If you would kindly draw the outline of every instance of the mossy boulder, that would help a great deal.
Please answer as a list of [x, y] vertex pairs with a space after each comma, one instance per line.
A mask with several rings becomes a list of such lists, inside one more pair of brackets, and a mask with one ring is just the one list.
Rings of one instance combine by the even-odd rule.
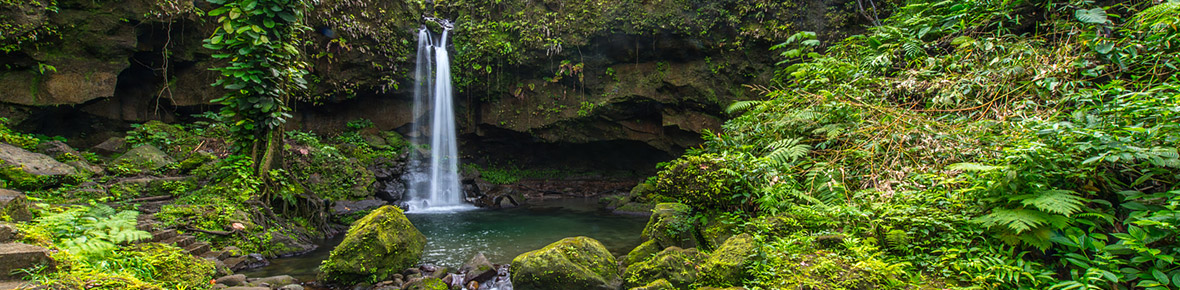
[[183, 125], [165, 123], [157, 120], [153, 120], [137, 125], [131, 125], [135, 127], [132, 131], [128, 132], [127, 142], [133, 144], [148, 144], [156, 146], [164, 152], [170, 157], [176, 160], [182, 160], [187, 159], [202, 141], [196, 134], [185, 129]]
[[648, 195], [654, 192], [655, 188], [654, 186], [645, 182], [642, 182], [633, 187], [630, 191], [628, 196], [632, 199], [639, 200], [647, 200]]
[[717, 250], [712, 252], [704, 265], [704, 274], [700, 276], [703, 284], [714, 286], [727, 286], [740, 285], [747, 275], [745, 270], [750, 258], [755, 252], [756, 245], [753, 237], [744, 233], [727, 239]]
[[375, 210], [353, 224], [340, 244], [330, 253], [330, 257], [322, 263], [320, 279], [339, 282], [372, 282], [386, 279], [399, 272], [416, 264], [420, 258], [427, 239], [412, 225], [399, 208], [392, 206], [384, 206]]
[[178, 167], [182, 172], [186, 172], [191, 171], [200, 167], [206, 164], [217, 160], [217, 157], [210, 153], [204, 152], [195, 152], [179, 163]]
[[661, 250], [654, 240], [648, 240], [636, 247], [625, 256], [622, 265], [625, 267], [648, 259], [661, 251]]
[[728, 215], [714, 215], [709, 217], [707, 221], [700, 228], [700, 233], [703, 241], [707, 243], [709, 249], [716, 249], [723, 243], [730, 238], [734, 236], [738, 225], [741, 221], [736, 217]]
[[542, 289], [566, 289], [570, 290], [587, 289], [615, 289], [617, 284], [618, 276], [616, 260], [612, 255], [599, 241], [583, 236], [562, 239], [541, 249], [524, 253], [514, 258], [510, 266], [511, 278], [515, 289], [521, 290]]
[[327, 145], [316, 139], [296, 141], [285, 154], [283, 161], [288, 171], [311, 192], [319, 196], [333, 201], [342, 200], [354, 200], [363, 199], [372, 195], [376, 179], [374, 173], [356, 158], [352, 158], [343, 153], [341, 149], [336, 149], [344, 145]]
[[112, 161], [109, 170], [117, 174], [122, 173], [129, 173], [132, 171], [155, 171], [176, 162], [170, 156], [156, 147], [151, 145], [141, 145], [130, 150]]
[[407, 283], [402, 289], [409, 290], [448, 290], [449, 288], [447, 284], [440, 278], [434, 277], [427, 277], [423, 279], [414, 280]]
[[698, 268], [708, 257], [694, 248], [686, 249], [675, 247], [669, 247], [647, 260], [628, 266], [623, 275], [625, 287], [635, 287], [646, 284], [659, 279], [665, 279], [677, 288], [686, 287], [698, 280]]
[[706, 154], [698, 156], [685, 156], [673, 161], [662, 171], [658, 173], [655, 184], [655, 193], [664, 196], [673, 198], [697, 209], [716, 209], [721, 210], [729, 208], [742, 201], [733, 199], [734, 193], [742, 191], [742, 185], [737, 181], [742, 179], [735, 174], [741, 170], [732, 166], [750, 161], [716, 154]]
[[659, 279], [647, 284], [643, 286], [635, 287], [629, 289], [631, 290], [676, 290], [678, 289], [665, 279]]
[[665, 248], [674, 246], [684, 248], [695, 248], [702, 244], [698, 239], [696, 232], [696, 226], [692, 214], [692, 210], [689, 206], [678, 203], [663, 203], [655, 205], [649, 220], [642, 233], [642, 240], [654, 240], [659, 248]]
[[215, 273], [214, 262], [193, 256], [184, 250], [173, 245], [157, 243], [143, 243], [131, 247], [132, 255], [140, 256], [157, 271], [154, 280], [170, 289], [199, 289], [208, 285]]

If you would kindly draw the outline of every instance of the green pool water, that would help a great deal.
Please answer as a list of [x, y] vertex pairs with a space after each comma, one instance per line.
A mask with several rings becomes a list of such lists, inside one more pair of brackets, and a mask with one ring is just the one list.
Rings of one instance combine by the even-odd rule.
[[[508, 263], [518, 254], [541, 248], [562, 238], [574, 236], [588, 236], [601, 242], [616, 256], [625, 254], [640, 243], [640, 235], [648, 217], [614, 215], [601, 209], [595, 199], [559, 199], [516, 208], [492, 210], [479, 209], [445, 213], [410, 213], [406, 216], [428, 239], [422, 262], [455, 268], [477, 253], [483, 253], [492, 263]], [[262, 277], [276, 275], [290, 275], [305, 281], [313, 280], [320, 262], [327, 258], [330, 249], [340, 242], [339, 238], [323, 242], [320, 249], [301, 256], [271, 260], [272, 265], [242, 272], [250, 277]]]

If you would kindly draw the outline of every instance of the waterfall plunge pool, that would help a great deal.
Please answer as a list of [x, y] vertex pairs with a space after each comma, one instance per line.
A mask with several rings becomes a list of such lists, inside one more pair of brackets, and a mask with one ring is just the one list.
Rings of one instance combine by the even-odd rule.
[[[421, 262], [456, 268], [481, 251], [491, 262], [499, 264], [510, 263], [512, 258], [525, 252], [541, 248], [562, 238], [576, 236], [588, 236], [601, 242], [616, 256], [624, 255], [641, 243], [640, 236], [648, 217], [616, 215], [602, 209], [595, 198], [575, 198], [545, 201], [516, 208], [489, 210], [482, 209], [444, 213], [408, 213], [406, 217], [426, 236], [427, 241]], [[341, 241], [342, 237], [323, 241], [321, 248], [304, 255], [270, 260], [272, 265], [239, 272], [250, 277], [265, 277], [277, 275], [290, 275], [303, 281], [315, 280], [320, 262], [327, 259], [331, 249]]]

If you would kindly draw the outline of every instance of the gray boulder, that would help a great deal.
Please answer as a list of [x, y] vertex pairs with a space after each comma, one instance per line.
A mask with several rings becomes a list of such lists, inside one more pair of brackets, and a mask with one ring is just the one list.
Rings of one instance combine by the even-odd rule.
[[49, 156], [43, 154], [31, 152], [15, 146], [5, 143], [0, 143], [0, 166], [7, 167], [16, 167], [21, 171], [28, 174], [40, 176], [63, 176], [75, 174], [78, 171], [73, 167], [60, 162]]

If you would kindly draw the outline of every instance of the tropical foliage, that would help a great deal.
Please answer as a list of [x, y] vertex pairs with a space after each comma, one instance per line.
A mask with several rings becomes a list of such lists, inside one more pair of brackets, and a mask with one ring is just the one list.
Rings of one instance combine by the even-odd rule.
[[739, 115], [725, 124], [722, 132], [705, 134], [706, 144], [671, 164], [683, 164], [725, 156], [725, 167], [741, 167], [740, 174], [722, 178], [669, 166], [653, 182], [664, 187], [731, 189], [720, 199], [673, 196], [710, 216], [710, 209], [743, 209], [747, 227], [763, 242], [759, 260], [748, 268], [754, 278], [745, 285], [754, 289], [810, 288], [841, 289], [871, 286], [875, 288], [1064, 289], [1172, 289], [1180, 287], [1175, 209], [1180, 191], [1180, 120], [1180, 97], [1178, 93], [1176, 33], [1180, 2], [1123, 3], [1102, 7], [1091, 1], [909, 1], [864, 34], [822, 44], [813, 33], [800, 32], [773, 48], [782, 60], [775, 85], [750, 87], [763, 95], [763, 99], [733, 103], [726, 111]]
[[220, 6], [208, 12], [209, 16], [217, 17], [218, 26], [212, 36], [205, 41], [204, 47], [218, 51], [213, 57], [227, 61], [225, 66], [213, 68], [223, 76], [212, 85], [226, 89], [226, 95], [212, 101], [222, 105], [221, 117], [232, 122], [229, 130], [235, 142], [236, 152], [250, 155], [258, 167], [260, 176], [269, 170], [282, 140], [281, 129], [286, 119], [290, 117], [288, 100], [295, 90], [306, 88], [306, 82], [302, 77], [307, 74], [304, 63], [299, 59], [300, 53], [296, 46], [298, 33], [306, 29], [302, 22], [305, 3], [299, 0], [208, 0]]

